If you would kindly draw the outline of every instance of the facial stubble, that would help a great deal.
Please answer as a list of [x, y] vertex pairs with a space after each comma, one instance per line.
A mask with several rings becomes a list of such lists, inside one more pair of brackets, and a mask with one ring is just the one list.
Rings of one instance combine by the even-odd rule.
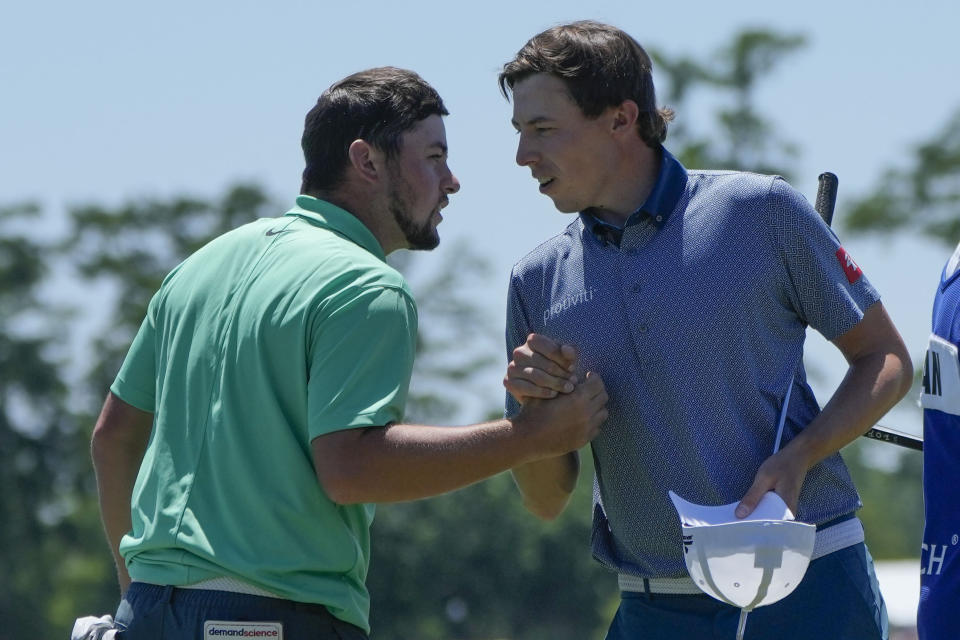
[[410, 202], [413, 190], [409, 183], [394, 166], [389, 169], [392, 184], [388, 196], [388, 207], [408, 243], [408, 250], [432, 250], [439, 245], [440, 239], [437, 230], [432, 222], [432, 215], [422, 223], [418, 223], [412, 218]]

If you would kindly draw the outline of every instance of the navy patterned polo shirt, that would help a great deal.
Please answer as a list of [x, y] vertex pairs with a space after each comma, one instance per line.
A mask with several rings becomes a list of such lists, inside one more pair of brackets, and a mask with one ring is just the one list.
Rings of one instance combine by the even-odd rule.
[[[699, 504], [718, 505], [738, 501], [746, 493], [760, 464], [773, 452], [778, 414], [792, 378], [793, 390], [783, 437], [784, 445], [819, 413], [819, 406], [806, 380], [802, 359], [806, 327], [811, 326], [831, 340], [852, 328], [879, 296], [810, 204], [780, 177], [728, 171], [688, 171], [664, 148], [658, 180], [648, 200], [620, 232], [611, 230], [584, 211], [560, 234], [541, 244], [513, 267], [509, 289], [506, 332], [508, 356], [532, 331], [579, 348], [579, 377], [592, 370], [603, 376], [609, 396], [609, 418], [592, 445], [595, 467], [593, 555], [605, 565], [622, 573], [648, 578], [685, 577], [679, 520], [668, 497], [668, 489]], [[841, 457], [836, 453], [810, 469], [802, 488], [797, 518], [819, 524], [855, 510], [861, 503]], [[506, 415], [517, 414], [519, 405], [507, 394]]]

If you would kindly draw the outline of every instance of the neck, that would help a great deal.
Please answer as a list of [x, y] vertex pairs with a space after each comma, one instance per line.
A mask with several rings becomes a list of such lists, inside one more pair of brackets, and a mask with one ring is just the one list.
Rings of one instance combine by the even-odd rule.
[[306, 194], [331, 203], [347, 211], [367, 227], [377, 240], [386, 256], [398, 249], [407, 247], [406, 241], [399, 229], [385, 200], [376, 197], [368, 191], [362, 192], [348, 181], [332, 190], [318, 191], [311, 191]]
[[656, 183], [662, 160], [660, 151], [652, 149], [638, 139], [639, 146], [624, 155], [619, 165], [622, 169], [612, 181], [613, 191], [607, 203], [593, 207], [588, 212], [605, 222], [622, 227], [633, 213], [641, 207], [650, 195]]

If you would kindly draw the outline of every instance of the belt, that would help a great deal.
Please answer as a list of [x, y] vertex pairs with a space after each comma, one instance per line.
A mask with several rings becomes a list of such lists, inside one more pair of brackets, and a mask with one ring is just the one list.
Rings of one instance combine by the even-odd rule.
[[682, 595], [698, 595], [703, 593], [689, 576], [678, 578], [642, 578], [627, 574], [619, 573], [617, 578], [620, 591], [647, 593]]
[[274, 598], [281, 598], [281, 596], [243, 581], [229, 577], [217, 577], [200, 582], [187, 585], [176, 585], [175, 588], [179, 589], [220, 591]]
[[243, 581], [228, 577], [219, 577], [188, 585], [183, 585], [178, 588], [191, 589], [214, 590], [276, 598], [280, 597], [277, 594], [250, 584]]
[[[149, 594], [148, 597], [165, 602], [169, 602], [180, 595], [189, 597], [195, 601], [203, 602], [222, 599], [225, 593], [237, 594], [242, 597], [249, 596], [253, 602], [256, 598], [269, 598], [269, 606], [282, 610], [290, 610], [303, 611], [318, 615], [333, 617], [325, 605], [318, 603], [300, 602], [286, 599], [243, 582], [230, 578], [215, 578], [210, 580], [183, 586], [161, 585], [140, 581], [133, 581], [130, 586], [131, 592]], [[250, 593], [252, 589], [257, 593]]]

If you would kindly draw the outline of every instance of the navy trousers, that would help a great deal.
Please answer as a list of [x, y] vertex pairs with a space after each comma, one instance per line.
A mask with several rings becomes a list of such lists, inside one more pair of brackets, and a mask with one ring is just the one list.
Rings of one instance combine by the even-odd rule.
[[[795, 591], [781, 601], [754, 609], [747, 617], [744, 640], [888, 640], [888, 626], [886, 609], [876, 581], [872, 560], [864, 544], [860, 543], [821, 557], [811, 562], [802, 581]], [[706, 595], [676, 595], [623, 592], [620, 606], [605, 640], [675, 640], [679, 638], [702, 640], [735, 640], [740, 610]]]
[[274, 598], [212, 590], [186, 589], [133, 582], [122, 600], [114, 620], [121, 630], [116, 637], [125, 640], [196, 640], [206, 638], [258, 637], [262, 640], [277, 640], [276, 630], [280, 629], [283, 640], [367, 640], [368, 636], [362, 629], [336, 618], [322, 605], [296, 602]]

